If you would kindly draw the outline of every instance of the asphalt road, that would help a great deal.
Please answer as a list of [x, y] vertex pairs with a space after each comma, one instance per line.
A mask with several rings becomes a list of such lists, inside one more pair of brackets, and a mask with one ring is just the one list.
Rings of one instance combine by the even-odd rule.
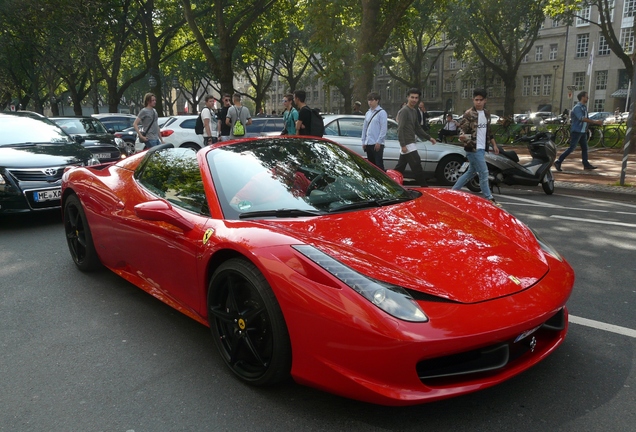
[[530, 190], [506, 189], [496, 198], [508, 210], [548, 239], [574, 267], [578, 278], [569, 305], [572, 321], [566, 342], [553, 355], [529, 371], [501, 385], [477, 393], [432, 404], [403, 408], [386, 408], [348, 400], [290, 382], [272, 389], [253, 388], [238, 382], [225, 367], [213, 346], [208, 329], [171, 309], [107, 270], [89, 275], [76, 270], [67, 251], [60, 218], [57, 213], [0, 220], [0, 431], [286, 431], [633, 431], [636, 420], [636, 283], [636, 203], [608, 201], [601, 195], [593, 197], [568, 196], [566, 192], [547, 197], [539, 188]]

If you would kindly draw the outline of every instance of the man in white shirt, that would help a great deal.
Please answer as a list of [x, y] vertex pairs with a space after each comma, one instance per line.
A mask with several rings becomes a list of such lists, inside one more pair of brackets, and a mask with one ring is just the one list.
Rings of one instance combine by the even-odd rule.
[[445, 124], [443, 128], [439, 130], [438, 135], [438, 140], [442, 142], [446, 142], [446, 136], [454, 136], [459, 134], [458, 121], [454, 120], [452, 114], [446, 114], [446, 120]]
[[385, 170], [383, 162], [383, 158], [384, 146], [387, 129], [387, 112], [379, 106], [380, 96], [378, 92], [372, 92], [367, 95], [369, 109], [366, 113], [362, 133], [362, 146], [367, 155], [367, 159], [372, 163], [381, 169]]
[[201, 112], [201, 117], [203, 121], [204, 126], [203, 135], [204, 142], [204, 146], [213, 144], [216, 140], [216, 125], [215, 116], [212, 110], [214, 106], [215, 98], [211, 95], [206, 95], [204, 101], [205, 99], [205, 106]]
[[485, 159], [485, 154], [488, 150], [489, 144], [492, 145], [495, 154], [499, 153], [497, 145], [490, 131], [490, 114], [485, 108], [487, 97], [487, 92], [483, 89], [475, 89], [473, 93], [473, 100], [474, 106], [465, 112], [459, 125], [462, 133], [459, 136], [460, 141], [465, 144], [464, 147], [469, 163], [469, 167], [464, 174], [460, 177], [452, 188], [454, 190], [459, 190], [473, 178], [476, 174], [479, 176], [480, 188], [486, 199], [496, 206], [500, 206], [495, 200], [490, 190], [488, 176], [488, 168]]

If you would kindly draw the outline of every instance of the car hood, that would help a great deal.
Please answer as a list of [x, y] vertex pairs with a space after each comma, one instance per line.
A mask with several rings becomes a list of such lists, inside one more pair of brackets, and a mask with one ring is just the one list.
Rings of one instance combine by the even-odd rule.
[[448, 202], [426, 194], [421, 198], [401, 204], [298, 221], [266, 221], [300, 240], [325, 252], [352, 268], [370, 277], [427, 294], [463, 303], [475, 303], [513, 294], [532, 286], [548, 272], [548, 264], [530, 230], [509, 214], [494, 207], [483, 199], [464, 194], [466, 202]]
[[106, 133], [108, 134], [81, 134], [82, 138], [85, 140], [83, 144], [86, 146], [101, 145], [111, 145], [115, 146], [114, 137], [113, 135]]
[[18, 147], [0, 147], [0, 164], [5, 167], [18, 168], [32, 168], [69, 165], [84, 162], [91, 157], [91, 153], [87, 150], [77, 144], [39, 144], [37, 145]]

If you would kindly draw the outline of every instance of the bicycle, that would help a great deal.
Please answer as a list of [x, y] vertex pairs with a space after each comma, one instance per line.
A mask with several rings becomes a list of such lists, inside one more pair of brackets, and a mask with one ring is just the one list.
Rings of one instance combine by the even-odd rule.
[[508, 115], [499, 126], [496, 132], [494, 133], [495, 141], [500, 144], [505, 144], [516, 140], [522, 136], [528, 134], [531, 125], [527, 124], [519, 123], [515, 123], [513, 119]]

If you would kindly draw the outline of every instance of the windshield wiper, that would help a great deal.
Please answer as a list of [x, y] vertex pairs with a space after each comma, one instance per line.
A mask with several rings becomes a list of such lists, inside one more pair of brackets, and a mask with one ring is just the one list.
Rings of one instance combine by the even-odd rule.
[[287, 209], [277, 209], [275, 210], [267, 210], [255, 211], [247, 212], [239, 214], [239, 218], [242, 219], [256, 217], [275, 217], [280, 218], [291, 217], [314, 216], [319, 216], [324, 213], [316, 210]]
[[412, 200], [412, 197], [400, 197], [396, 198], [392, 198], [371, 200], [367, 200], [355, 202], [347, 203], [341, 205], [328, 211], [335, 212], [343, 210], [361, 209], [363, 208], [380, 207], [399, 203]]
[[379, 205], [384, 206], [395, 204], [412, 200], [413, 198], [409, 196], [402, 196], [400, 197], [390, 198], [378, 200], [376, 201]]

